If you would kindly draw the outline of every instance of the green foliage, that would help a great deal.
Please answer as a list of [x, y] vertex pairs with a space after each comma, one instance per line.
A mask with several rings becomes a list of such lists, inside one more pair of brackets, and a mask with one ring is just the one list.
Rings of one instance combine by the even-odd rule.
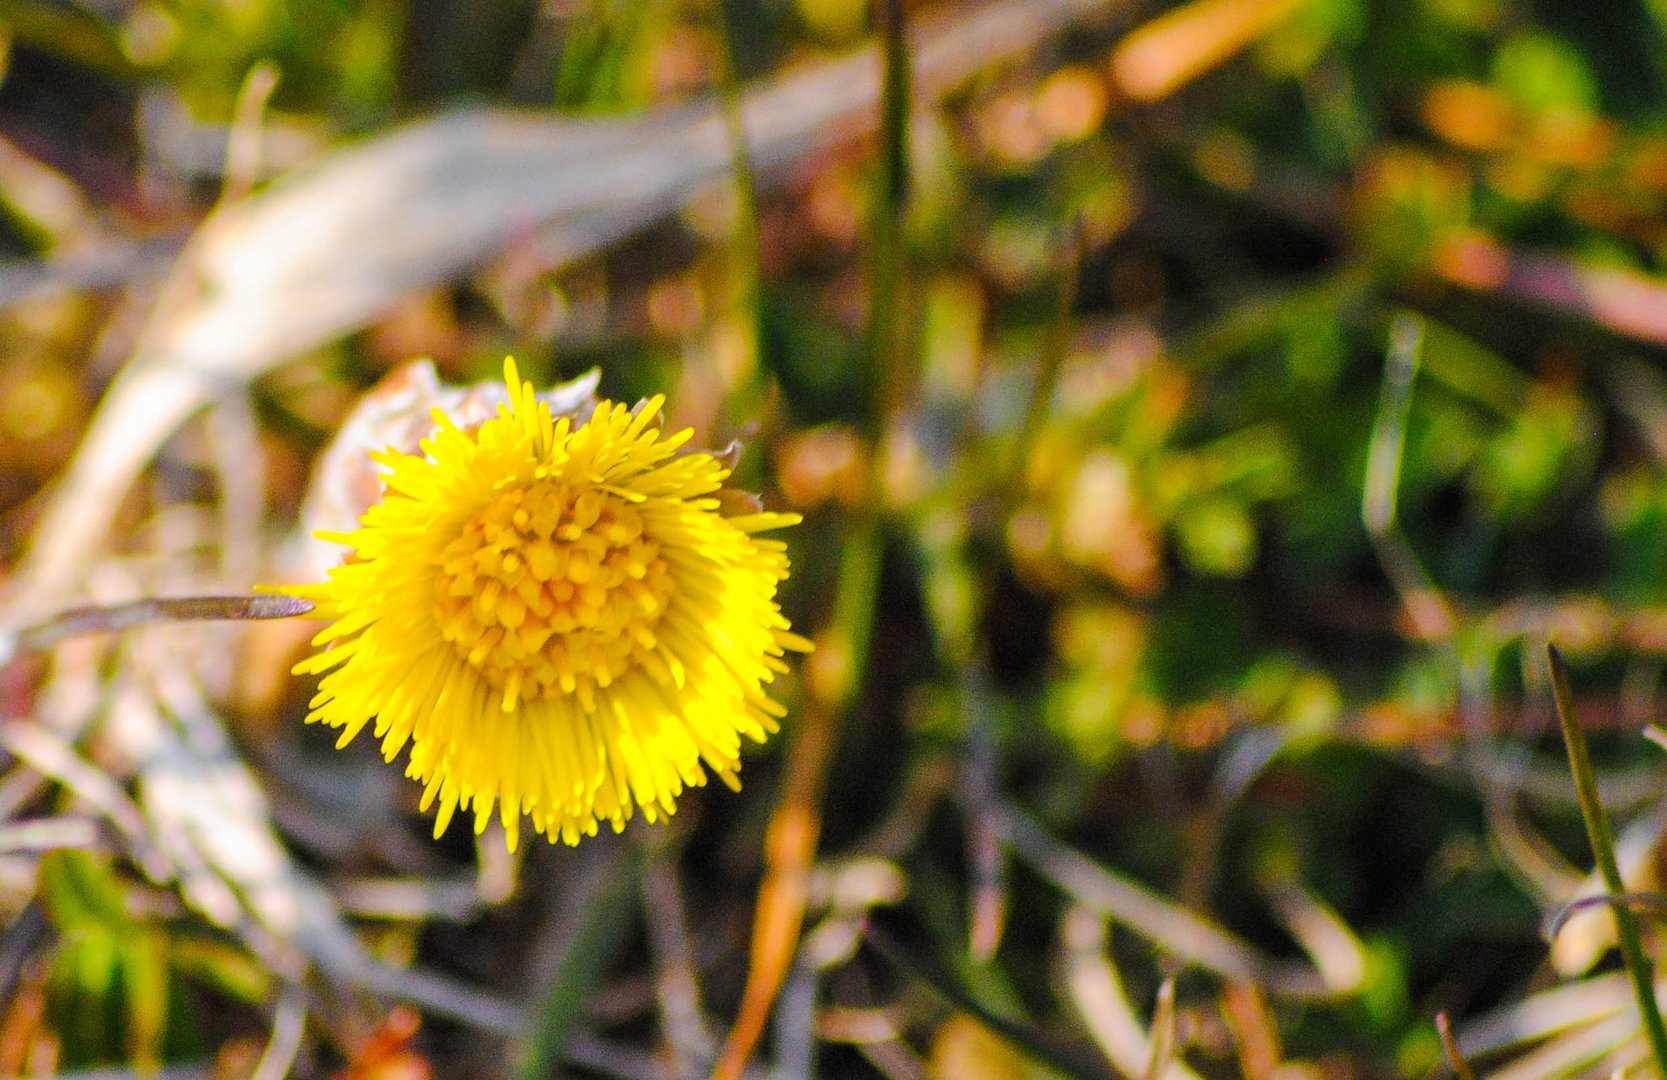
[[47, 974], [47, 1017], [64, 1037], [65, 1065], [76, 1069], [123, 1063], [143, 1072], [154, 1071], [166, 1061], [200, 1048], [203, 1040], [197, 1016], [178, 975], [247, 1003], [259, 1003], [269, 991], [272, 976], [245, 953], [186, 925], [173, 925], [135, 910], [133, 885], [122, 880], [108, 863], [80, 852], [62, 851], [44, 856], [39, 867], [41, 900], [57, 938]]
[[1588, 113], [1597, 106], [1597, 87], [1580, 53], [1569, 42], [1548, 34], [1529, 31], [1511, 35], [1501, 43], [1493, 62], [1493, 81], [1514, 105], [1532, 115], [1560, 110]]
[[49, 1008], [69, 1038], [70, 1064], [79, 1066], [127, 1061], [142, 1069], [155, 1069], [160, 1062], [167, 1003], [165, 965], [160, 942], [161, 932], [128, 914], [123, 887], [109, 868], [77, 853], [60, 853], [44, 859], [40, 867], [43, 903], [61, 939], [49, 975]]

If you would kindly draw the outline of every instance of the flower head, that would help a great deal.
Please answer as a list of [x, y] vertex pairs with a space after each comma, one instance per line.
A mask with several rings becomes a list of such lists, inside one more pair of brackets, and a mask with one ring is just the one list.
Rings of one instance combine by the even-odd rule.
[[459, 808], [473, 811], [476, 833], [483, 831], [495, 804], [513, 850], [523, 814], [547, 837], [575, 843], [605, 820], [618, 831], [639, 807], [649, 820], [672, 812], [685, 786], [704, 784], [707, 769], [737, 788], [741, 737], [763, 742], [784, 712], [766, 693], [788, 651], [809, 649], [781, 613], [774, 595], [789, 571], [783, 543], [755, 534], [798, 522], [797, 514], [730, 511], [740, 500], [722, 497], [729, 469], [710, 453], [680, 451], [693, 432], [664, 435], [654, 421], [664, 399], [654, 398], [635, 409], [603, 401], [584, 424], [554, 413], [505, 360], [509, 402], [472, 430], [460, 428], [440, 411], [419, 455], [387, 450], [371, 456], [385, 469], [385, 495], [349, 534], [319, 534], [353, 550], [322, 584], [282, 590], [311, 600], [332, 624], [312, 640], [324, 649], [296, 666], [296, 673], [325, 673], [307, 719], [341, 728], [340, 747], [371, 723], [389, 762], [409, 744], [407, 774], [424, 784], [423, 809], [437, 804], [436, 838]]

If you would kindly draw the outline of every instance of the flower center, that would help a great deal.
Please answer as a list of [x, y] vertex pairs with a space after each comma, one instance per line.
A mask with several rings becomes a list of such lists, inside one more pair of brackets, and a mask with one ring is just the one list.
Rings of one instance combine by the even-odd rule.
[[657, 646], [655, 630], [670, 593], [667, 565], [654, 538], [645, 534], [640, 513], [625, 499], [585, 484], [543, 478], [502, 492], [439, 553], [435, 613], [443, 638], [501, 694], [504, 711], [512, 710], [517, 700], [575, 694], [586, 709], [593, 707], [596, 689], [610, 686]]

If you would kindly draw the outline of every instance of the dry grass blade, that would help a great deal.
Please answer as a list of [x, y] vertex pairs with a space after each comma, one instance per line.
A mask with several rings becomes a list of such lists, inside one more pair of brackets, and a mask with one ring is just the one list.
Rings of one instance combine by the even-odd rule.
[[53, 249], [83, 255], [102, 246], [92, 223], [98, 220], [83, 192], [65, 174], [34, 156], [9, 138], [0, 138], [0, 188], [4, 189], [10, 212], [50, 237]]
[[1146, 1067], [1141, 1075], [1144, 1080], [1160, 1080], [1169, 1075], [1175, 1058], [1177, 1017], [1175, 1002], [1175, 982], [1172, 976], [1164, 979], [1159, 989], [1151, 1027], [1151, 1053]]
[[702, 1014], [701, 994], [693, 948], [684, 911], [684, 897], [672, 848], [663, 841], [663, 832], [655, 832], [641, 859], [644, 913], [647, 921], [648, 939], [654, 960], [656, 993], [673, 1073], [678, 1076], [691, 1076], [709, 1066], [715, 1057], [716, 1041]]
[[66, 849], [90, 849], [99, 847], [103, 839], [98, 821], [92, 818], [67, 816], [35, 820], [11, 821], [0, 825], [0, 853], [41, 852]]
[[[54, 606], [84, 569], [133, 479], [177, 427], [211, 400], [290, 357], [361, 327], [406, 296], [452, 279], [506, 249], [533, 243], [548, 265], [589, 254], [674, 210], [730, 170], [730, 147], [720, 106], [708, 101], [621, 120], [559, 120], [503, 111], [465, 110], [420, 122], [344, 150], [246, 200], [222, 206], [204, 222], [175, 267], [122, 375], [113, 383], [38, 529], [11, 591], [14, 604], [28, 609]], [[753, 162], [760, 171], [775, 170], [811, 149], [871, 128], [880, 87], [878, 57], [868, 51], [790, 74], [747, 93], [742, 111]], [[970, 12], [922, 22], [914, 55], [917, 88], [939, 93], [989, 65], [1023, 54], [1073, 20], [1106, 11], [1105, 0], [996, 0]]]
[[[1487, 807], [1488, 836], [1492, 847], [1522, 887], [1542, 905], [1554, 905], [1575, 894], [1584, 881], [1583, 877], [1526, 819], [1516, 808], [1516, 800], [1509, 788], [1495, 783]], [[1486, 780], [1488, 774], [1478, 771]]]
[[140, 641], [132, 663], [148, 669], [144, 681], [131, 677], [119, 688], [108, 733], [113, 746], [137, 764], [139, 795], [151, 835], [176, 867], [182, 894], [203, 916], [235, 932], [276, 971], [295, 979], [308, 964], [339, 985], [412, 1001], [428, 1011], [498, 1032], [519, 1030], [520, 1011], [490, 995], [423, 972], [394, 970], [368, 954], [330, 895], [291, 859], [273, 831], [261, 786], [234, 751], [220, 722], [187, 673], [168, 663], [165, 655], [145, 655]]
[[41, 774], [55, 780], [102, 814], [115, 826], [139, 867], [154, 881], [167, 881], [174, 873], [168, 858], [152, 839], [143, 814], [108, 773], [80, 756], [73, 747], [42, 726], [20, 719], [0, 726], [0, 744], [12, 755]]
[[1240, 981], [1230, 981], [1223, 986], [1220, 999], [1222, 1016], [1232, 1034], [1242, 1075], [1248, 1080], [1268, 1080], [1283, 1060], [1284, 1053], [1277, 1023], [1264, 994], [1254, 985]]
[[299, 1051], [305, 1029], [306, 1013], [305, 997], [294, 987], [288, 987], [279, 997], [275, 1010], [271, 1036], [250, 1080], [282, 1080], [289, 1075]]
[[261, 169], [261, 136], [262, 122], [268, 102], [279, 81], [279, 73], [273, 65], [263, 62], [251, 67], [238, 94], [233, 121], [226, 148], [225, 181], [221, 195], [222, 201], [233, 201], [247, 196], [254, 188]]
[[1593, 1066], [1639, 1036], [1639, 1025], [1636, 1011], [1629, 1011], [1562, 1034], [1533, 1051], [1490, 1073], [1490, 1080], [1548, 1080], [1568, 1076], [1609, 1075], [1610, 1069], [1592, 1070]]
[[969, 750], [963, 774], [967, 797], [967, 848], [971, 879], [969, 905], [969, 953], [976, 962], [988, 962], [995, 956], [1005, 927], [1010, 896], [1000, 826], [992, 810], [999, 802], [995, 738], [981, 662], [969, 677], [978, 681], [968, 696], [968, 734]]
[[1433, 269], [1437, 276], [1467, 289], [1503, 296], [1601, 326], [1610, 332], [1639, 341], [1658, 345], [1667, 342], [1667, 282], [1624, 268], [1582, 265], [1564, 256], [1517, 251], [1485, 236], [1467, 232], [1440, 252]]
[[1326, 967], [1315, 969], [1273, 961], [1248, 944], [1209, 921], [1100, 866], [1048, 836], [1038, 825], [1009, 807], [1002, 814], [1003, 829], [1014, 853], [1088, 909], [1121, 923], [1162, 947], [1165, 951], [1226, 977], [1253, 982], [1278, 995], [1303, 998], [1331, 997], [1350, 992], [1350, 984], [1334, 985], [1327, 978], [1335, 974]]
[[1546, 990], [1467, 1023], [1459, 1035], [1459, 1048], [1465, 1056], [1472, 1058], [1508, 1050], [1616, 1015], [1628, 1007], [1628, 991], [1624, 976], [1617, 972]]
[[[1166, 1048], [1163, 1044], [1168, 1035], [1161, 1029], [1162, 1011], [1155, 1017], [1151, 1036], [1144, 1030], [1125, 993], [1114, 965], [1106, 956], [1106, 922], [1103, 916], [1079, 905], [1068, 911], [1060, 927], [1065, 953], [1066, 978], [1072, 1001], [1087, 1028], [1106, 1056], [1121, 1074], [1157, 1080], [1199, 1080], [1198, 1074], [1173, 1057], [1173, 1043]], [[1172, 998], [1169, 1023], [1173, 1024]]]
[[1269, 898], [1276, 912], [1287, 929], [1312, 959], [1324, 982], [1338, 993], [1345, 994], [1359, 990], [1365, 982], [1367, 967], [1366, 951], [1359, 939], [1338, 915], [1307, 890], [1292, 881], [1270, 891]]

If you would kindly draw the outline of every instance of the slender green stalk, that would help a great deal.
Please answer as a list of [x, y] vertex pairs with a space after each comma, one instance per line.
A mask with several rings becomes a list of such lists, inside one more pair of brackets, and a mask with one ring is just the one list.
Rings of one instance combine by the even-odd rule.
[[766, 870], [755, 912], [750, 968], [740, 1012], [712, 1072], [713, 1080], [739, 1080], [763, 1032], [767, 1016], [787, 974], [782, 958], [799, 938], [805, 907], [804, 885], [820, 834], [819, 808], [838, 731], [837, 723], [860, 693], [866, 673], [876, 609], [883, 540], [879, 493], [883, 475], [882, 440], [897, 406], [904, 363], [899, 327], [905, 156], [901, 142], [907, 119], [907, 63], [900, 2], [880, 0], [885, 18], [885, 144], [882, 153], [885, 182], [872, 230], [873, 255], [867, 353], [863, 375], [868, 396], [862, 418], [868, 445], [868, 496], [848, 523], [841, 553], [834, 612], [818, 644], [819, 661], [830, 665], [830, 676], [810, 681], [812, 702], [793, 736], [782, 793], [766, 839]]
[[[1565, 664], [1555, 645], [1547, 645], [1547, 659], [1555, 704], [1564, 735], [1578, 797], [1594, 857], [1608, 894], [1620, 898], [1625, 891], [1616, 859], [1612, 831], [1605, 808], [1601, 803], [1584, 733], [1578, 721], [1569, 686]], [[1667, 1031], [1655, 996], [1653, 968], [1643, 949], [1635, 914], [1625, 903], [1614, 903], [1612, 908], [1622, 960], [1632, 983], [1645, 1030], [1661, 1077], [1667, 1077]]]
[[584, 1020], [586, 1009], [611, 959], [625, 943], [633, 924], [630, 890], [637, 882], [623, 870], [623, 845], [590, 847], [579, 857], [556, 858], [545, 852], [544, 869], [556, 867], [569, 871], [559, 889], [569, 923], [550, 964], [545, 983], [536, 994], [524, 1043], [516, 1048], [515, 1080], [543, 1080], [558, 1075]]
[[886, 418], [894, 414], [907, 383], [900, 322], [903, 279], [903, 227], [909, 187], [907, 133], [910, 98], [910, 74], [906, 32], [906, 16], [902, 0], [877, 0], [877, 15], [882, 40], [883, 72], [879, 192], [871, 227], [872, 262], [867, 343], [870, 434], [882, 435]]
[[759, 222], [754, 165], [746, 132], [739, 77], [724, 0], [712, 0], [712, 18], [714, 79], [730, 145], [731, 182], [735, 197], [737, 214], [730, 252], [732, 260], [731, 280], [740, 302], [750, 320], [747, 370], [755, 373], [763, 351], [763, 296], [761, 279]]
[[912, 380], [900, 330], [904, 216], [908, 193], [907, 133], [910, 85], [905, 12], [901, 0], [877, 0], [884, 66], [882, 100], [880, 193], [871, 229], [872, 259], [867, 343], [869, 495], [852, 524], [842, 559], [833, 628], [848, 650], [850, 684], [836, 694], [835, 708], [844, 709], [859, 689], [866, 669], [882, 554], [880, 500], [884, 469], [884, 434], [900, 408], [903, 390]]
[[1456, 631], [1457, 619], [1445, 597], [1419, 561], [1399, 523], [1398, 497], [1412, 389], [1417, 375], [1424, 333], [1422, 321], [1414, 315], [1402, 314], [1393, 323], [1378, 411], [1371, 437], [1362, 500], [1362, 521], [1377, 551], [1381, 563], [1421, 638], [1427, 641], [1450, 640]]

